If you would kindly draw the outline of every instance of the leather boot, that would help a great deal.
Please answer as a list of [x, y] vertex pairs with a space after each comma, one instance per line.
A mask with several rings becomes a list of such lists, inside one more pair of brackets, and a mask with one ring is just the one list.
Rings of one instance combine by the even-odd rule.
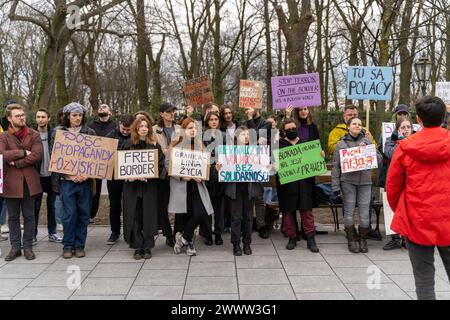
[[296, 247], [297, 243], [297, 240], [294, 238], [290, 238], [288, 244], [286, 245], [286, 249], [288, 250], [292, 250]]
[[316, 243], [315, 240], [315, 232], [313, 232], [306, 234], [307, 246], [307, 247], [310, 251], [314, 253], [318, 253], [319, 252], [319, 248], [318, 248]]
[[362, 228], [360, 225], [359, 230], [359, 238], [360, 252], [363, 253], [367, 253], [368, 251], [368, 247], [367, 242], [369, 230], [368, 228]]
[[349, 251], [353, 253], [358, 253], [360, 252], [357, 240], [357, 233], [355, 227], [353, 226], [347, 227], [346, 225], [345, 229], [346, 235], [347, 233], [348, 247]]

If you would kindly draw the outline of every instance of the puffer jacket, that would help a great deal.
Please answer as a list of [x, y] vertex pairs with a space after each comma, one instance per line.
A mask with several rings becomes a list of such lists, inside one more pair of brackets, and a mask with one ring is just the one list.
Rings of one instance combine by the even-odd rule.
[[[348, 133], [343, 137], [336, 146], [334, 153], [333, 161], [332, 174], [332, 190], [336, 192], [336, 191], [340, 191], [340, 186], [341, 182], [344, 182], [355, 185], [371, 185], [372, 183], [371, 170], [367, 170], [347, 173], [343, 174], [341, 173], [340, 156], [340, 150], [345, 149], [357, 147], [363, 143], [367, 145], [374, 144], [371, 140], [365, 137], [364, 133], [360, 133], [356, 142]], [[377, 151], [377, 159], [379, 165], [382, 160], [382, 155]]]
[[390, 205], [394, 212], [394, 217], [390, 228], [397, 233], [406, 237], [414, 243], [425, 246], [450, 246], [450, 131], [439, 127], [425, 128], [400, 142], [391, 161], [386, 184], [387, 197]]

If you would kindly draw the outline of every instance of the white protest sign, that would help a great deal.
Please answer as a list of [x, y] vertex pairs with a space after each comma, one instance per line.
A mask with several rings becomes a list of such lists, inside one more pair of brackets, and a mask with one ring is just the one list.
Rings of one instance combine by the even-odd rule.
[[384, 215], [385, 227], [386, 235], [390, 235], [397, 234], [390, 228], [391, 226], [394, 214], [393, 210], [391, 208], [387, 199], [387, 194], [386, 192], [382, 192], [383, 202], [383, 209]]
[[377, 169], [378, 167], [376, 149], [375, 144], [365, 146], [361, 146], [353, 148], [344, 149], [340, 150], [340, 158], [341, 170], [343, 174], [353, 172], [361, 171], [366, 170]]
[[177, 148], [172, 148], [170, 152], [169, 173], [170, 176], [190, 178], [195, 178], [203, 180], [209, 180], [209, 172], [210, 154], [206, 152]]
[[[382, 149], [384, 153], [384, 149], [386, 141], [392, 134], [395, 130], [395, 128], [396, 124], [394, 123], [383, 122], [382, 125]], [[413, 124], [413, 131], [418, 132], [422, 130], [422, 127], [418, 124]]]
[[147, 179], [158, 178], [158, 150], [155, 149], [151, 150], [134, 150], [118, 151], [117, 153], [115, 171], [115, 179], [117, 180], [138, 179], [143, 178]]
[[450, 82], [436, 82], [436, 96], [442, 99], [446, 104], [450, 103]]
[[0, 194], [3, 193], [3, 174], [4, 176], [3, 169], [3, 155], [0, 154]]
[[245, 146], [221, 145], [218, 149], [218, 163], [222, 164], [222, 167], [219, 172], [219, 182], [269, 182], [269, 167], [271, 163], [270, 152], [270, 146], [265, 146], [251, 145]]

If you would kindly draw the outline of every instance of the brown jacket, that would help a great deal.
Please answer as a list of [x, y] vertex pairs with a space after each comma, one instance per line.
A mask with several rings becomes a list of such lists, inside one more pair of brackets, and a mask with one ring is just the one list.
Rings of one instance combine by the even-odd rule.
[[[26, 182], [29, 190], [30, 196], [34, 196], [42, 192], [40, 181], [39, 173], [35, 166], [41, 160], [43, 153], [43, 148], [41, 139], [39, 133], [29, 127], [29, 132], [22, 143], [14, 136], [7, 132], [0, 134], [0, 152], [3, 156], [4, 166], [4, 192], [2, 197], [7, 198], [23, 198], [24, 194], [24, 181]], [[31, 151], [30, 155], [26, 156], [26, 150]], [[9, 165], [13, 160], [14, 166]]]

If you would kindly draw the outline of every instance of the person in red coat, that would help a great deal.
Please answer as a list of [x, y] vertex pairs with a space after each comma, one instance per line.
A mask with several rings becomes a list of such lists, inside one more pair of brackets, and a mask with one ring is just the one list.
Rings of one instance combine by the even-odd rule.
[[440, 127], [445, 114], [446, 108], [444, 103], [440, 98], [428, 96], [418, 102], [416, 106], [418, 123], [424, 128], [421, 132], [415, 134], [400, 142], [394, 153], [388, 173], [386, 187], [389, 204], [395, 212], [391, 227], [395, 232], [407, 238], [407, 245], [415, 279], [417, 298], [421, 300], [432, 300], [436, 299], [434, 288], [435, 269], [434, 264], [434, 252], [436, 245], [443, 261], [447, 274], [450, 280], [450, 132]]

